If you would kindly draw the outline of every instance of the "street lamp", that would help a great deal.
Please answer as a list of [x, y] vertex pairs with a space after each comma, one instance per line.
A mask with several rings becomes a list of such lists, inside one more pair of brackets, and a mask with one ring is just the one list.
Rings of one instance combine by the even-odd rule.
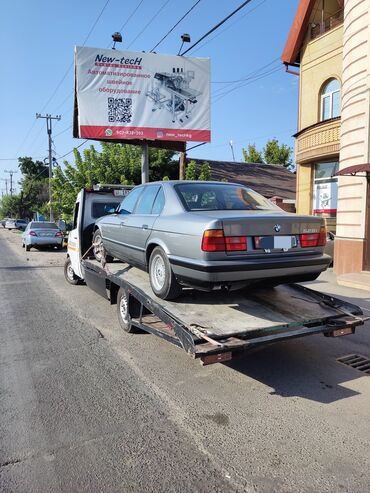
[[113, 49], [115, 49], [115, 46], [116, 42], [122, 43], [122, 36], [120, 32], [116, 32], [112, 34], [113, 44], [112, 50]]
[[233, 160], [235, 163], [235, 158], [233, 146], [233, 141], [231, 140], [230, 139], [229, 143], [232, 153]]
[[178, 54], [179, 56], [182, 49], [184, 43], [189, 43], [191, 40], [190, 35], [187, 33], [183, 33], [185, 34], [181, 35], [182, 43], [178, 52]]

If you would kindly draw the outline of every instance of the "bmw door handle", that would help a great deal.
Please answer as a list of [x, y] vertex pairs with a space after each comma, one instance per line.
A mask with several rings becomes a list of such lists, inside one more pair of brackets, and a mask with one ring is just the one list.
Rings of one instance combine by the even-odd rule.
[[142, 229], [148, 229], [148, 225], [147, 224], [143, 224], [142, 227]]

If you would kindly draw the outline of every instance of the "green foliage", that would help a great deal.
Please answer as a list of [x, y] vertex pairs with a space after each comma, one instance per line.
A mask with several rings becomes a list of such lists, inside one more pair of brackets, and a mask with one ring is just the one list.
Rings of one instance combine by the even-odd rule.
[[33, 161], [31, 157], [20, 157], [18, 166], [22, 174], [22, 178], [20, 182], [21, 188], [19, 210], [19, 217], [32, 218], [34, 213], [42, 208], [46, 201], [48, 201], [48, 184], [49, 168], [41, 161]]
[[270, 139], [266, 144], [263, 150], [264, 158], [266, 164], [280, 164], [286, 167], [291, 166], [292, 162], [291, 155], [293, 150], [288, 146], [284, 144], [279, 145], [278, 139]]
[[[53, 192], [54, 206], [59, 215], [66, 221], [70, 221], [77, 194], [83, 187], [91, 187], [96, 183], [117, 184], [141, 184], [141, 147], [137, 146], [108, 143], [102, 143], [102, 152], [96, 151], [93, 145], [83, 151], [83, 157], [78, 150], [74, 149], [75, 166], [71, 165], [68, 161], [64, 161], [64, 169], [60, 166], [55, 166], [53, 182]], [[165, 175], [171, 179], [176, 177], [178, 173], [178, 166], [172, 159], [174, 152], [162, 149], [149, 149], [149, 173], [150, 181], [161, 180]]]
[[197, 180], [197, 175], [196, 162], [193, 160], [192, 160], [187, 164], [185, 172], [185, 180]]
[[13, 218], [20, 218], [22, 215], [20, 210], [21, 204], [21, 199], [20, 195], [14, 195], [12, 196], [8, 195], [4, 195], [0, 201], [0, 218], [4, 218], [8, 217]]
[[211, 179], [211, 168], [208, 162], [204, 162], [201, 167], [199, 177], [198, 175], [198, 180], [207, 181]]
[[291, 169], [292, 163], [292, 149], [288, 145], [284, 144], [279, 144], [278, 139], [271, 139], [266, 142], [266, 144], [262, 150], [263, 151], [258, 151], [255, 144], [249, 145], [247, 150], [243, 149], [242, 150], [245, 161], [251, 163], [276, 164], [284, 165], [283, 166]]
[[191, 160], [188, 164], [185, 171], [185, 180], [197, 180], [206, 181], [211, 179], [211, 168], [208, 162], [203, 162], [203, 163], [200, 168], [199, 168], [194, 160]]
[[263, 163], [263, 160], [262, 153], [258, 151], [255, 144], [248, 144], [247, 150], [243, 148], [242, 147], [242, 151], [245, 162], [250, 163]]

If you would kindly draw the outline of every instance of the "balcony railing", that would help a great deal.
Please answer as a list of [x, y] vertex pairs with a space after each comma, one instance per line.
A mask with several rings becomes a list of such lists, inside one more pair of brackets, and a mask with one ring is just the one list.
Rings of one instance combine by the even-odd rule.
[[310, 38], [311, 40], [316, 38], [331, 30], [339, 25], [343, 23], [344, 14], [344, 10], [342, 9], [335, 13], [325, 18], [320, 22], [315, 24], [311, 24], [310, 29]]

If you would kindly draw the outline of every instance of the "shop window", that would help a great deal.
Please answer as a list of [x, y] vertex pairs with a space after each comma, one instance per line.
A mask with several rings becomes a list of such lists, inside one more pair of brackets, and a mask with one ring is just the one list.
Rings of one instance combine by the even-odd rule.
[[321, 94], [321, 121], [324, 121], [328, 119], [333, 118], [340, 116], [340, 82], [336, 79], [331, 79], [325, 83], [322, 89]]
[[335, 220], [337, 212], [337, 179], [334, 175], [338, 170], [338, 162], [323, 162], [315, 164], [314, 173], [313, 196], [313, 214], [321, 216], [326, 218], [327, 225], [329, 230], [335, 231]]

